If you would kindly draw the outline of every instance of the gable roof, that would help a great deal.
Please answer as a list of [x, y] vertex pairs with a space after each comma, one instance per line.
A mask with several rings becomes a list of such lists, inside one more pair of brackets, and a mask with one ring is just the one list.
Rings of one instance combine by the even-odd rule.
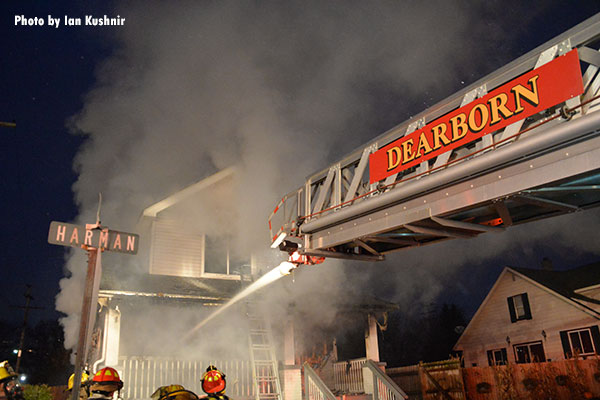
[[142, 217], [156, 217], [158, 213], [187, 198], [192, 195], [198, 193], [223, 179], [232, 175], [235, 171], [235, 167], [228, 167], [204, 179], [181, 190], [156, 203], [145, 208], [142, 213]]
[[[582, 300], [600, 305], [600, 300], [593, 299], [578, 293], [579, 289], [600, 285], [600, 262], [596, 262], [569, 270], [560, 271], [522, 268], [512, 267], [505, 267], [500, 275], [471, 319], [471, 321], [476, 319], [480, 313], [485, 307], [502, 278], [507, 273], [513, 273], [545, 291], [561, 299], [567, 303], [579, 309], [596, 318], [600, 319], [600, 313], [586, 305], [581, 303]], [[455, 347], [462, 341], [469, 329], [471, 322], [467, 326], [457, 341]]]
[[575, 300], [582, 300], [600, 305], [600, 301], [578, 293], [579, 290], [600, 284], [600, 261], [569, 270], [560, 271], [519, 268], [510, 268], [565, 297]]

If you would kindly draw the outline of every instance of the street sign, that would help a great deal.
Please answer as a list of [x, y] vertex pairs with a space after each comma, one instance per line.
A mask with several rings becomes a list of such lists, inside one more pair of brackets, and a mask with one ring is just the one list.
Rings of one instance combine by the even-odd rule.
[[89, 224], [82, 226], [55, 221], [51, 222], [47, 241], [51, 244], [83, 248], [88, 251], [88, 264], [84, 294], [80, 319], [79, 335], [76, 354], [74, 379], [71, 400], [78, 400], [83, 367], [86, 363], [87, 350], [91, 341], [91, 333], [95, 323], [95, 312], [100, 281], [102, 272], [101, 265], [101, 254], [103, 250], [119, 252], [129, 254], [136, 254], [139, 246], [139, 235], [135, 234], [115, 231], [100, 226], [99, 218], [100, 212], [99, 206], [96, 224]]
[[75, 247], [91, 247], [101, 249], [107, 251], [112, 251], [130, 254], [136, 254], [139, 246], [139, 235], [135, 234], [110, 230], [106, 228], [100, 228], [88, 229], [84, 226], [52, 221], [50, 227], [48, 237], [48, 243], [52, 244]]

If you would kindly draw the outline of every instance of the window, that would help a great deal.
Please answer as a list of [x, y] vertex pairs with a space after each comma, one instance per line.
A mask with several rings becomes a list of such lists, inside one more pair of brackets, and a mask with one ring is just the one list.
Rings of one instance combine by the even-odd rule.
[[528, 299], [527, 293], [523, 293], [518, 295], [507, 298], [510, 317], [512, 323], [522, 320], [527, 320], [532, 319], [530, 307]]
[[223, 237], [205, 235], [205, 252], [203, 276], [215, 276], [224, 277], [221, 275], [238, 276], [241, 274], [248, 274], [250, 271], [250, 261], [237, 255], [233, 250], [233, 246], [229, 238]]
[[507, 363], [507, 353], [506, 348], [500, 348], [502, 349], [489, 350], [487, 351], [488, 361], [489, 366], [502, 365], [506, 365]]
[[600, 334], [598, 326], [592, 326], [578, 329], [560, 332], [561, 340], [566, 359], [574, 356], [585, 356], [597, 354], [598, 344], [600, 340]]
[[517, 363], [521, 363], [542, 362], [546, 361], [545, 354], [541, 340], [536, 342], [533, 342], [514, 345], [515, 359]]

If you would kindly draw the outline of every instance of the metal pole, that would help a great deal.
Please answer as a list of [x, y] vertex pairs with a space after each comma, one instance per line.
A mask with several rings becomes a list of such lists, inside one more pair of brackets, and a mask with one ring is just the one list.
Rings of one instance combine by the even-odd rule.
[[23, 325], [21, 333], [18, 352], [15, 372], [18, 374], [20, 366], [21, 359], [24, 345], [25, 332], [26, 330], [28, 317], [30, 300], [32, 299], [31, 292], [31, 285], [27, 285], [27, 288], [25, 296], [26, 297], [26, 301]]
[[79, 335], [78, 339], [73, 387], [71, 395], [71, 400], [78, 400], [81, 383], [82, 370], [85, 364], [87, 348], [88, 334], [89, 330], [94, 328], [89, 326], [91, 313], [95, 311], [95, 304], [93, 304], [94, 286], [96, 273], [97, 263], [100, 253], [100, 249], [90, 248], [88, 251], [88, 263], [86, 281], [80, 321]]

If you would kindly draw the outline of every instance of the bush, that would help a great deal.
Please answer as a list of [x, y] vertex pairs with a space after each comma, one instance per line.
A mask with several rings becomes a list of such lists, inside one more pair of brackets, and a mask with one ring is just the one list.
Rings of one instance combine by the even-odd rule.
[[26, 400], [53, 400], [53, 396], [50, 388], [46, 385], [24, 385], [23, 390], [23, 395]]

